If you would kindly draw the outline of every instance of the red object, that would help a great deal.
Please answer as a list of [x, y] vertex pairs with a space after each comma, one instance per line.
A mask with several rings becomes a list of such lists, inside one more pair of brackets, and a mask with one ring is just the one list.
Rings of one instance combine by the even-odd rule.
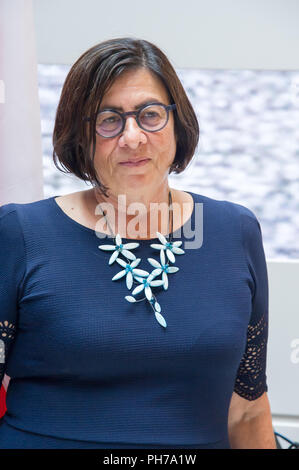
[[4, 415], [7, 409], [6, 406], [6, 391], [3, 385], [2, 385], [0, 389], [0, 418]]

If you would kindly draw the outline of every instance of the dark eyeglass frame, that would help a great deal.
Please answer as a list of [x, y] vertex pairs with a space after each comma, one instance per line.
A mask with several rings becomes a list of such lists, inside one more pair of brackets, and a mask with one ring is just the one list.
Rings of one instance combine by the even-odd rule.
[[[96, 129], [96, 133], [103, 138], [114, 138], [120, 135], [123, 131], [125, 127], [126, 123], [126, 118], [129, 116], [134, 116], [139, 127], [146, 132], [151, 132], [151, 133], [159, 131], [163, 129], [167, 125], [169, 118], [169, 111], [176, 109], [176, 104], [166, 105], [162, 103], [156, 102], [151, 102], [153, 103], [148, 103], [137, 110], [138, 111], [121, 112], [112, 108], [110, 109], [108, 108], [98, 112], [96, 118], [100, 114], [106, 112], [112, 112], [117, 114], [121, 117], [122, 121], [122, 126], [119, 132], [112, 136], [102, 136]], [[148, 107], [154, 106], [152, 105], [158, 105], [164, 108], [166, 112], [166, 120], [162, 127], [158, 129], [152, 130], [145, 129], [141, 124], [139, 120], [139, 116], [141, 112]], [[92, 121], [92, 117], [85, 117], [84, 120], [87, 121]]]

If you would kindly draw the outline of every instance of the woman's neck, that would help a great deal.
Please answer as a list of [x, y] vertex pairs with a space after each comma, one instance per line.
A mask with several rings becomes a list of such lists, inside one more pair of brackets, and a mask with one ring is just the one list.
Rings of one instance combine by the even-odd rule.
[[151, 191], [128, 192], [123, 194], [109, 193], [107, 198], [94, 187], [93, 194], [96, 205], [96, 213], [100, 216], [104, 211], [106, 218], [101, 217], [102, 230], [98, 228], [99, 231], [103, 231], [106, 226], [110, 234], [109, 228], [105, 220], [108, 219], [111, 228], [114, 233], [120, 233], [124, 238], [143, 239], [156, 238], [156, 231], [164, 234], [168, 234], [168, 230], [171, 230], [171, 215], [169, 212], [169, 190], [172, 198], [173, 191], [168, 184]]

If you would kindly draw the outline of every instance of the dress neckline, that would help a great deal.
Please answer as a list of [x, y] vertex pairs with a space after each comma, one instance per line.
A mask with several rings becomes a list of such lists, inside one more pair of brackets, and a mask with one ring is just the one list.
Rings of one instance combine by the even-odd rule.
[[[92, 234], [93, 236], [96, 235], [101, 239], [112, 239], [107, 233], [99, 232], [78, 222], [74, 219], [67, 215], [64, 211], [58, 204], [55, 200], [56, 197], [60, 197], [60, 195], [56, 195], [49, 198], [50, 202], [52, 202], [57, 212], [65, 218], [68, 222], [68, 223], [78, 227], [80, 229], [88, 232]], [[190, 194], [193, 200], [193, 207], [192, 212], [189, 218], [185, 222], [182, 226], [171, 232], [167, 235], [164, 236], [168, 238], [170, 234], [175, 238], [177, 238], [175, 234], [179, 231], [181, 233], [180, 238], [184, 238], [183, 234], [185, 226], [189, 224], [194, 222], [195, 202], [194, 193], [189, 191], [183, 191]], [[137, 239], [121, 237], [123, 242], [124, 241], [128, 243], [130, 242], [147, 243], [153, 243], [158, 237], [146, 239]]]

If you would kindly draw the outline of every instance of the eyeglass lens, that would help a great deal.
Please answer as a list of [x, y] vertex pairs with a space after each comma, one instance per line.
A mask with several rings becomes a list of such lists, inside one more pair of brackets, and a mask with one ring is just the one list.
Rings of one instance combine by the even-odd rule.
[[[144, 130], [152, 131], [156, 131], [162, 128], [165, 124], [167, 120], [167, 113], [166, 109], [162, 106], [158, 105], [150, 105], [143, 109], [139, 112], [138, 119], [141, 126]], [[103, 111], [98, 114], [96, 124], [96, 129], [98, 133], [102, 136], [107, 137], [112, 137], [120, 132], [123, 124], [123, 119], [118, 113], [111, 111]]]

